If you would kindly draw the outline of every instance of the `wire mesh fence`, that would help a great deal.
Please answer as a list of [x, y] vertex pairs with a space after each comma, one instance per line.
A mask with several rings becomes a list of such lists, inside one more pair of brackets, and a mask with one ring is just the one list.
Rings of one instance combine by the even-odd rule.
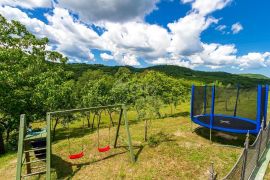
[[[261, 128], [261, 129], [256, 138], [256, 139], [253, 144], [249, 145], [249, 135], [248, 133], [246, 138], [245, 145], [245, 146], [239, 158], [231, 170], [223, 179], [224, 180], [246, 180], [251, 179], [252, 176], [254, 171], [259, 165], [260, 160], [263, 158], [263, 155], [268, 146], [270, 142], [270, 123], [268, 123], [268, 124], [265, 128]], [[212, 180], [217, 179], [217, 176], [213, 176], [213, 169], [210, 169], [210, 178], [208, 179]]]

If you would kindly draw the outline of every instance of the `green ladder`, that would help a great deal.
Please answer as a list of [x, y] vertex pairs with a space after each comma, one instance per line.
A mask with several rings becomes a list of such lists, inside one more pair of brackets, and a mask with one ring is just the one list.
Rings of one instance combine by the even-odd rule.
[[[16, 180], [19, 180], [24, 179], [31, 176], [39, 176], [43, 174], [47, 174], [48, 166], [49, 168], [48, 161], [49, 163], [51, 161], [47, 159], [50, 158], [50, 154], [48, 157], [48, 149], [47, 151], [48, 146], [46, 142], [46, 147], [42, 147], [34, 148], [30, 146], [30, 142], [36, 142], [42, 140], [46, 140], [47, 142], [47, 133], [44, 133], [40, 135], [32, 136], [26, 136], [26, 123], [25, 116], [24, 114], [20, 116], [19, 138], [18, 143], [17, 165]], [[26, 173], [23, 173], [23, 167], [26, 166]]]

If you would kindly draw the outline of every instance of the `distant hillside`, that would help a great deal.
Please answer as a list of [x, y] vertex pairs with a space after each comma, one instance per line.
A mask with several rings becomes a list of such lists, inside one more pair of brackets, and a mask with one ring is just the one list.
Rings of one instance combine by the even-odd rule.
[[269, 81], [270, 78], [266, 76], [259, 74], [238, 74], [245, 77], [246, 77], [258, 79], [268, 79]]
[[84, 71], [89, 70], [101, 70], [110, 74], [115, 74], [120, 67], [126, 67], [130, 69], [132, 73], [137, 73], [142, 72], [148, 70], [152, 70], [164, 73], [170, 76], [191, 80], [201, 81], [205, 83], [211, 83], [215, 81], [219, 81], [225, 84], [231, 84], [233, 85], [240, 84], [244, 86], [254, 86], [258, 84], [270, 84], [270, 79], [262, 75], [257, 75], [251, 74], [254, 76], [240, 74], [242, 75], [233, 74], [224, 72], [212, 72], [198, 71], [183, 67], [176, 66], [172, 65], [160, 65], [144, 68], [136, 68], [129, 66], [107, 66], [99, 64], [92, 64], [94, 65], [86, 64], [67, 64], [66, 69], [75, 72], [75, 78], [80, 77]]

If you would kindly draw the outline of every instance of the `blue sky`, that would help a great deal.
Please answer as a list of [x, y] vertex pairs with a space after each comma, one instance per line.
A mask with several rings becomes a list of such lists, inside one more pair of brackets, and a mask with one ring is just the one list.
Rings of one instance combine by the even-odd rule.
[[56, 1], [46, 0], [20, 0], [14, 1], [0, 0], [0, 13], [10, 20], [14, 19], [22, 22], [32, 32], [39, 37], [47, 37], [51, 40], [48, 49], [59, 51], [69, 58], [71, 63], [87, 63], [92, 64], [97, 63], [109, 65], [129, 65], [137, 67], [143, 67], [164, 64], [173, 64], [199, 70], [212, 71], [224, 71], [234, 73], [258, 73], [270, 76], [270, 33], [270, 27], [268, 11], [270, 2], [265, 0], [257, 2], [242, 0], [127, 0], [105, 0], [101, 1], [89, 0], [74, 1], [70, 0], [60, 0]]

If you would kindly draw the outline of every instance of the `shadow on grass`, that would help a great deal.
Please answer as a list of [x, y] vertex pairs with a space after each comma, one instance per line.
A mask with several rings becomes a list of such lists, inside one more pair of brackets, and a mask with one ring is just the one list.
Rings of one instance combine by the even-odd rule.
[[161, 118], [173, 117], [175, 118], [176, 117], [186, 117], [190, 116], [190, 112], [184, 111], [186, 112], [180, 112], [172, 114], [168, 114], [164, 115], [165, 116]]
[[[116, 153], [112, 154], [100, 159], [94, 160], [88, 162], [80, 163], [71, 163], [64, 160], [60, 157], [53, 154], [52, 155], [52, 167], [55, 171], [56, 173], [57, 179], [72, 179], [76, 174], [76, 173], [80, 171], [83, 166], [91, 165], [92, 164], [112, 158], [118, 155], [124, 154], [130, 151], [128, 146], [117, 146], [117, 148], [123, 148], [126, 150]], [[140, 145], [138, 146], [133, 146], [135, 150], [138, 149], [137, 153], [135, 153], [135, 161], [137, 161], [139, 156], [141, 153], [144, 147], [145, 146]], [[74, 171], [73, 172], [72, 166], [76, 166], [76, 170]]]
[[[221, 144], [222, 145], [227, 145], [232, 146], [243, 147], [245, 142], [246, 134], [240, 134], [230, 133], [218, 131], [212, 130], [212, 142]], [[194, 131], [196, 134], [206, 139], [210, 139], [210, 129], [203, 127], [199, 127], [194, 130]], [[254, 141], [256, 137], [254, 135], [250, 135], [250, 143], [251, 145]]]
[[163, 132], [161, 131], [155, 134], [153, 134], [149, 137], [147, 142], [148, 142], [149, 147], [156, 147], [160, 145], [160, 144], [166, 142], [170, 142], [175, 141], [172, 137], [174, 136], [167, 134], [166, 134]]
[[52, 162], [52, 167], [55, 171], [57, 179], [65, 179], [69, 177], [73, 172], [72, 168], [72, 164], [64, 160], [60, 157], [55, 155], [56, 154], [52, 154], [51, 156], [52, 160], [53, 164]]

